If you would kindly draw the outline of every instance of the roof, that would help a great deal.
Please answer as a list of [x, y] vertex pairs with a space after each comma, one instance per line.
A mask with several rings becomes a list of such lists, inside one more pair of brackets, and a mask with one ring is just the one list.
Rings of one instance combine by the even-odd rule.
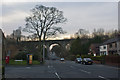
[[104, 45], [115, 42], [120, 41], [120, 37], [116, 37], [111, 39], [110, 39], [106, 41], [102, 44], [100, 45]]
[[92, 46], [97, 47], [101, 44], [97, 43], [93, 43], [89, 46], [91, 47]]

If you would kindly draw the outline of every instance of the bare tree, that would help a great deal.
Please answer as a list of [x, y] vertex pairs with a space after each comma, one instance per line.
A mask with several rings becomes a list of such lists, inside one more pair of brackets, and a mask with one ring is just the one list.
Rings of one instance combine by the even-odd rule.
[[105, 32], [103, 28], [98, 28], [97, 31], [94, 27], [93, 34], [94, 38], [96, 36], [103, 36]]
[[[39, 46], [41, 50], [41, 39], [42, 41], [42, 38], [44, 43], [48, 35], [56, 34], [57, 30], [58, 32], [61, 31], [61, 27], [56, 27], [56, 24], [65, 22], [67, 19], [63, 16], [63, 12], [54, 7], [46, 7], [42, 5], [36, 5], [34, 9], [33, 7], [32, 11], [31, 9], [32, 15], [28, 17], [26, 17], [26, 28], [25, 26], [24, 31], [26, 31], [30, 33], [37, 34], [37, 36], [39, 39]], [[40, 55], [41, 57], [41, 52]], [[52, 33], [51, 31], [52, 29]]]
[[17, 28], [19, 29], [13, 30], [13, 33], [9, 36], [14, 39], [18, 42], [21, 41], [21, 27]]
[[77, 33], [75, 34], [78, 38], [78, 36], [82, 38], [88, 38], [89, 31], [88, 31], [84, 29], [79, 29]]
[[99, 28], [97, 31], [97, 34], [101, 36], [102, 35], [104, 35], [104, 31], [105, 32], [103, 28]]

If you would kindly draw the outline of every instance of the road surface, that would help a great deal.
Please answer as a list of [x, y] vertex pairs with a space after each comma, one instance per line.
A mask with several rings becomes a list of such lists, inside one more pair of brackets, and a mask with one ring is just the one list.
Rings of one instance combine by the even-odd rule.
[[82, 78], [82, 79], [84, 78], [89, 79], [93, 78], [103, 80], [113, 80], [111, 79], [119, 80], [117, 79], [120, 75], [119, 76], [119, 71], [120, 69], [119, 68], [113, 67], [110, 66], [97, 64], [89, 65], [78, 64], [72, 61], [66, 61], [62, 62], [58, 60], [46, 60], [46, 64], [42, 65], [38, 65], [26, 66], [9, 66], [9, 65], [5, 67], [5, 77], [8, 78], [53, 78], [51, 79], [55, 78], [59, 80], [60, 79], [71, 78], [76, 79], [74, 78], [78, 79]]

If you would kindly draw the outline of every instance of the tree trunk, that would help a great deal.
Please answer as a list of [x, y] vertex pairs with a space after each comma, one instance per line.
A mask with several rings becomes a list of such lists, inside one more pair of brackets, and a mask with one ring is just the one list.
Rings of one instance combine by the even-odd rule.
[[38, 58], [41, 63], [42, 59], [42, 48], [41, 41], [41, 37], [39, 37], [39, 43], [38, 47], [39, 51], [39, 54]]
[[43, 38], [43, 63], [45, 59], [45, 45], [44, 47], [45, 43], [45, 39], [46, 33], [45, 31]]

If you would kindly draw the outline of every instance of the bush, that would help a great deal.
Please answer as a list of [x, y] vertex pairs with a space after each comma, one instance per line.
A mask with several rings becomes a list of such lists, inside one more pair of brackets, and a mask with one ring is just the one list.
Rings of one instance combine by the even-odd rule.
[[76, 57], [75, 55], [69, 55], [66, 59], [73, 61], [77, 58]]
[[36, 53], [37, 54], [33, 54], [33, 60], [38, 60], [39, 59], [39, 55]]
[[20, 59], [25, 60], [27, 59], [27, 53], [23, 52], [21, 52], [17, 54], [14, 59], [18, 60], [22, 60]]
[[93, 56], [91, 55], [82, 55], [81, 58], [91, 58]]
[[77, 56], [76, 54], [76, 58], [79, 58], [80, 57], [79, 53]]
[[91, 58], [91, 59], [97, 61], [101, 61], [102, 60], [102, 56], [94, 56], [92, 57]]
[[103, 61], [104, 63], [105, 58], [104, 54], [103, 56], [97, 56], [87, 55], [83, 55], [80, 57], [85, 58], [90, 58], [95, 61]]

